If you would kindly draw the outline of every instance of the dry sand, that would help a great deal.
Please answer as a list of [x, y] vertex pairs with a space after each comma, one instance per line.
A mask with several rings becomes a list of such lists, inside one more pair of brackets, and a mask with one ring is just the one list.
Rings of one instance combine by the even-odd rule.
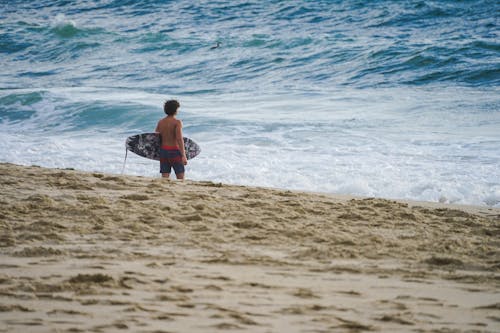
[[500, 332], [500, 210], [483, 207], [462, 207], [420, 203], [407, 203], [377, 199], [352, 199], [336, 196], [188, 181], [180, 182], [157, 179], [0, 164], [0, 332], [400, 332]]

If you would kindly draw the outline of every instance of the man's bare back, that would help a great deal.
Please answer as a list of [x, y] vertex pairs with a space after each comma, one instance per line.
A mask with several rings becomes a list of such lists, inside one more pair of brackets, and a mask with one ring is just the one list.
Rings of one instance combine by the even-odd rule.
[[182, 126], [182, 122], [172, 116], [167, 116], [159, 121], [157, 127], [157, 132], [160, 133], [162, 140], [162, 146], [179, 146], [179, 141], [182, 140], [181, 133]]

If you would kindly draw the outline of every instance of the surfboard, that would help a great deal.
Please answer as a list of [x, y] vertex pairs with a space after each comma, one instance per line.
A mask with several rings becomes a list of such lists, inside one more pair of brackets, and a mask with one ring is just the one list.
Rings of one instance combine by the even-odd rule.
[[[159, 134], [155, 133], [143, 133], [141, 134], [133, 135], [127, 138], [125, 143], [126, 149], [140, 156], [150, 159], [156, 160], [160, 160], [159, 150], [161, 142], [161, 138]], [[188, 160], [193, 158], [200, 154], [201, 150], [199, 145], [195, 142], [189, 138], [183, 137], [185, 147], [186, 157]]]

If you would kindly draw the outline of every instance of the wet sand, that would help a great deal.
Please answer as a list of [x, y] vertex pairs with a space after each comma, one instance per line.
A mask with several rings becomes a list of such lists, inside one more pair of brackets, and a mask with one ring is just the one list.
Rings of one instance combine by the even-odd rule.
[[500, 209], [347, 197], [272, 189], [233, 186], [209, 182], [178, 181], [0, 164], [0, 332], [500, 332]]

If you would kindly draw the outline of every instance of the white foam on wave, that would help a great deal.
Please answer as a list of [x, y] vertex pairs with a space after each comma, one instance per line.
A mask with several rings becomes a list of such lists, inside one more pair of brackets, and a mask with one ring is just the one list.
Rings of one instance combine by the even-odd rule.
[[[272, 149], [260, 148], [247, 146], [244, 153], [237, 152], [238, 148], [219, 143], [218, 148], [206, 148], [201, 156], [192, 162], [190, 174], [192, 178], [242, 184], [344, 194], [354, 194], [358, 195], [446, 202], [498, 205], [498, 185], [491, 186], [499, 172], [491, 166], [487, 175], [463, 170], [460, 164], [451, 169], [450, 162], [433, 165], [425, 163], [406, 163], [397, 157], [397, 153], [385, 160], [378, 153], [370, 154], [348, 154], [332, 159], [327, 154], [305, 154], [301, 150], [279, 152]], [[440, 165], [448, 170], [445, 174], [439, 171]]]
[[[223, 126], [211, 130], [222, 135], [215, 139], [212, 134], [201, 133], [206, 149], [200, 158], [203, 171], [193, 170], [193, 176], [250, 185], [281, 187], [303, 190], [434, 201], [499, 206], [498, 193], [500, 177], [498, 147], [500, 139], [497, 129], [500, 122], [498, 113], [479, 113], [478, 97], [484, 104], [496, 103], [495, 98], [472, 91], [440, 91], [434, 95], [432, 91], [397, 91], [393, 89], [384, 94], [381, 90], [344, 93], [334, 97], [273, 98], [269, 102], [258, 98], [255, 103], [250, 99], [238, 103], [245, 105], [234, 112], [222, 103], [205, 113], [206, 121], [232, 118], [236, 125], [226, 130]], [[267, 140], [271, 146], [250, 144]], [[248, 132], [248, 121], [257, 133]], [[242, 127], [240, 137], [236, 135], [238, 126]], [[232, 136], [225, 136], [224, 131], [230, 131]], [[307, 107], [312, 100], [315, 106]]]
[[52, 20], [52, 26], [55, 28], [75, 27], [77, 26], [76, 22], [73, 20], [67, 18], [65, 14], [61, 13], [58, 13]]
[[[234, 95], [219, 97], [181, 96], [181, 112], [178, 116], [184, 120], [185, 134], [201, 144], [202, 154], [188, 163], [187, 175], [190, 179], [321, 192], [495, 206], [500, 206], [500, 157], [498, 153], [500, 116], [494, 112], [480, 112], [479, 96], [483, 104], [496, 103], [495, 98], [469, 91], [430, 92], [413, 90], [399, 91], [394, 89], [385, 91], [337, 91], [336, 95], [304, 96], [264, 96]], [[53, 89], [42, 101], [31, 106], [17, 106], [37, 110], [37, 115], [20, 123], [0, 122], [0, 161], [93, 171], [120, 173], [125, 153], [124, 140], [133, 131], [152, 131], [158, 119], [163, 116], [161, 108], [164, 96], [139, 92], [87, 88], [83, 89]], [[73, 103], [93, 102], [120, 103], [124, 100], [145, 107], [156, 107], [158, 113], [149, 116], [148, 128], [127, 128], [110, 123], [107, 129], [87, 127], [84, 131], [68, 130], [63, 121]], [[158, 177], [158, 162], [144, 159], [129, 153], [125, 171], [129, 174]], [[39, 124], [50, 124], [38, 129]], [[452, 104], [460, 107], [450, 110]]]

